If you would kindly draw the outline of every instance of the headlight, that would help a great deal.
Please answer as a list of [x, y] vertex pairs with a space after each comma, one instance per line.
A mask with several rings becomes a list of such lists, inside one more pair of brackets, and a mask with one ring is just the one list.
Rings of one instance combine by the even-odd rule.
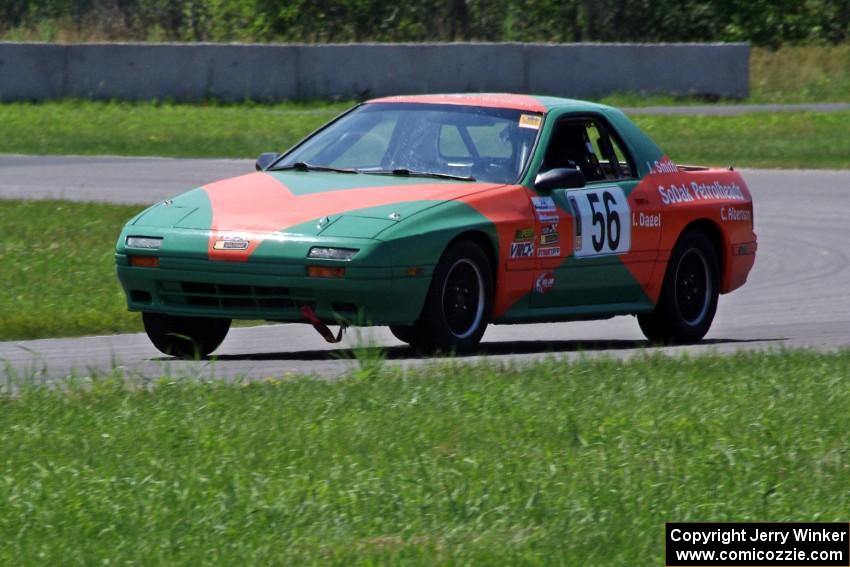
[[162, 242], [162, 237], [127, 236], [126, 241], [126, 246], [128, 247], [144, 249], [152, 249], [157, 250], [161, 248]]
[[317, 259], [338, 260], [347, 261], [352, 259], [359, 249], [340, 248], [320, 247], [314, 247], [310, 249], [308, 256], [310, 258]]

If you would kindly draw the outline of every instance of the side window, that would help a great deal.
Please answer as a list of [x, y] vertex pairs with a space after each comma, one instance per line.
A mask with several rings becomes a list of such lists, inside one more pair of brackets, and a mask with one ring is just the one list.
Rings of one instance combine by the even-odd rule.
[[605, 179], [634, 178], [633, 170], [617, 139], [609, 133], [603, 125], [595, 121], [588, 121], [587, 131], [595, 152], [600, 161], [600, 166]]
[[549, 143], [544, 159], [543, 169], [549, 169], [560, 167], [573, 167], [581, 170], [588, 182], [611, 180], [634, 177], [633, 170], [617, 140], [610, 135], [602, 123], [592, 119], [566, 119], [557, 124]]

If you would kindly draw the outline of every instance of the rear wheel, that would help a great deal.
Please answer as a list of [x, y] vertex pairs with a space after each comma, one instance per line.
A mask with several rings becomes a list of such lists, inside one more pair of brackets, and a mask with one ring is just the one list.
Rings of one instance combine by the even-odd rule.
[[228, 333], [231, 323], [230, 319], [209, 318], [174, 316], [165, 314], [142, 312], [142, 318], [145, 330], [149, 338], [156, 348], [165, 354], [185, 359], [198, 359], [208, 355], [218, 348]]
[[493, 294], [493, 277], [489, 259], [483, 250], [476, 244], [470, 241], [461, 241], [450, 246], [443, 255], [435, 270], [422, 314], [419, 319], [412, 327], [404, 329], [402, 333], [393, 332], [396, 336], [418, 350], [465, 353], [474, 350], [479, 343], [486, 329], [492, 308]]
[[644, 334], [650, 341], [668, 344], [689, 343], [700, 341], [709, 330], [716, 311], [719, 293], [719, 264], [716, 251], [710, 239], [703, 232], [687, 232], [677, 242], [668, 264], [658, 303], [652, 313], [638, 316], [639, 325]]

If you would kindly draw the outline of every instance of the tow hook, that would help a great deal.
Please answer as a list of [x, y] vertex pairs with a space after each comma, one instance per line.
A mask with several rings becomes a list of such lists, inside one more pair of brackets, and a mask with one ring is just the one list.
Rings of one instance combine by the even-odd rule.
[[319, 318], [313, 310], [313, 309], [306, 305], [301, 307], [302, 315], [306, 321], [310, 323], [323, 338], [329, 343], [339, 343], [342, 339], [346, 327], [342, 325], [340, 326], [338, 334], [335, 336], [329, 327], [323, 322]]

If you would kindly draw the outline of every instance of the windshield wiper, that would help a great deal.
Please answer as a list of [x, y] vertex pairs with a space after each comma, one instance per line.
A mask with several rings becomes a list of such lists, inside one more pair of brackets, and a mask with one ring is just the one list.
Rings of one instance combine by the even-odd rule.
[[295, 162], [295, 163], [278, 166], [269, 169], [269, 171], [294, 170], [299, 171], [329, 171], [343, 173], [350, 173], [355, 174], [360, 173], [357, 169], [349, 168], [342, 168], [320, 165], [315, 165], [302, 162]]
[[466, 181], [475, 181], [475, 178], [471, 176], [465, 176], [445, 173], [417, 171], [404, 168], [397, 168], [393, 169], [360, 169], [359, 172], [370, 174], [389, 175], [412, 177], [422, 177], [439, 178]]

